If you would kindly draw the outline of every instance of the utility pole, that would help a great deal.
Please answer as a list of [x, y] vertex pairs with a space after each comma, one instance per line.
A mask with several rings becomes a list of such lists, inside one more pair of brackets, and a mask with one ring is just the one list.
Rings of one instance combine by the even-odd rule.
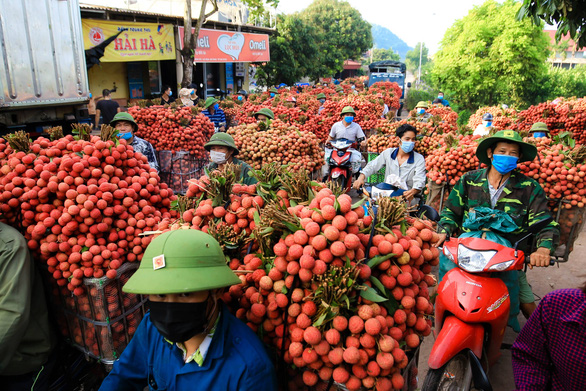
[[423, 44], [424, 43], [420, 42], [420, 50], [419, 65], [418, 74], [417, 85], [419, 88], [420, 84], [421, 71], [422, 55], [422, 48]]

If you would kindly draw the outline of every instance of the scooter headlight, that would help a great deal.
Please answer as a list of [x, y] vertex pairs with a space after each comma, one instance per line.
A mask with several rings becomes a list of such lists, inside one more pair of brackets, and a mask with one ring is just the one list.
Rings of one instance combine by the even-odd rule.
[[448, 249], [448, 248], [444, 246], [443, 248], [443, 252], [444, 254], [450, 261], [455, 262], [454, 256], [452, 254]]
[[496, 264], [492, 266], [487, 270], [491, 271], [503, 271], [509, 268], [514, 262], [514, 260], [509, 260], [511, 261], [507, 261]]
[[474, 250], [468, 248], [460, 244], [458, 247], [458, 263], [461, 268], [469, 272], [482, 272], [493, 257], [493, 256], [497, 254], [497, 250], [486, 250], [482, 251]]

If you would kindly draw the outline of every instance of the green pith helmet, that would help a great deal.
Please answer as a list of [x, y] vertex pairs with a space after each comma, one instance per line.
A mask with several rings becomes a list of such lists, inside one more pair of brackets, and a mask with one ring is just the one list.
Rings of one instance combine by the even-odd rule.
[[274, 87], [272, 87], [269, 91], [270, 93], [274, 93], [277, 94], [278, 92], [278, 90]]
[[132, 123], [135, 132], [138, 128], [138, 124], [135, 121], [132, 115], [127, 112], [118, 112], [113, 118], [110, 123], [111, 127], [115, 128], [116, 124], [116, 122], [121, 121], [126, 121]]
[[205, 100], [204, 107], [207, 109], [212, 105], [218, 102], [219, 101], [215, 98], [213, 97], [209, 97]]
[[533, 124], [530, 130], [530, 132], [549, 132], [549, 130], [547, 126], [544, 122], [537, 122]]
[[272, 120], [274, 119], [274, 115], [273, 111], [267, 108], [262, 108], [253, 114], [256, 119], [258, 115], [264, 115], [270, 119]]
[[355, 116], [356, 116], [356, 112], [354, 110], [351, 106], [346, 106], [342, 109], [341, 114], [342, 115], [347, 114], [351, 114]]
[[510, 130], [500, 130], [492, 136], [485, 139], [478, 145], [476, 155], [481, 163], [484, 163], [490, 166], [491, 162], [487, 155], [487, 150], [500, 141], [512, 142], [519, 144], [521, 154], [519, 162], [523, 162], [527, 161], [530, 162], [534, 160], [537, 154], [537, 149], [534, 145], [524, 142], [521, 136], [516, 131]]
[[419, 101], [416, 106], [416, 108], [423, 108], [427, 109], [429, 108], [429, 104], [425, 101]]
[[210, 151], [212, 146], [223, 146], [231, 148], [235, 151], [232, 156], [238, 155], [239, 151], [235, 144], [234, 140], [232, 136], [226, 133], [222, 132], [217, 133], [213, 134], [208, 143], [205, 144], [204, 147], [207, 151]]
[[335, 89], [336, 92], [342, 92], [344, 91], [343, 87], [342, 87], [338, 85]]
[[318, 99], [326, 99], [326, 97], [324, 93], [319, 93], [316, 98], [316, 99], [320, 100]]
[[213, 237], [203, 232], [192, 229], [182, 229], [165, 232], [153, 240], [146, 249], [139, 268], [123, 287], [123, 292], [139, 294], [175, 294], [210, 290], [229, 286], [241, 283], [240, 280], [226, 264], [225, 257], [219, 244]]

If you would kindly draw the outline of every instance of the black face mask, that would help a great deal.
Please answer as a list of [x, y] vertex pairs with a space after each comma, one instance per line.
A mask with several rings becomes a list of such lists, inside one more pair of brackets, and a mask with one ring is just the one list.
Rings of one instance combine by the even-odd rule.
[[[198, 303], [182, 303], [172, 302], [172, 303], [149, 301], [151, 322], [164, 337], [172, 342], [184, 342], [197, 335], [205, 331], [209, 322], [207, 313], [209, 300]], [[215, 304], [213, 311], [215, 310]]]

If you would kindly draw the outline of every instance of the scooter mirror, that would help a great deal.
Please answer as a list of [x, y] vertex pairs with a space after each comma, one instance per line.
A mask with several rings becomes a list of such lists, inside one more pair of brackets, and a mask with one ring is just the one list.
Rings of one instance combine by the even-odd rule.
[[549, 217], [548, 218], [538, 221], [538, 222], [531, 225], [528, 230], [529, 233], [518, 240], [514, 243], [514, 248], [516, 252], [517, 249], [519, 244], [526, 240], [530, 237], [538, 233], [553, 221], [553, 218]]
[[428, 205], [420, 205], [419, 209], [417, 214], [419, 218], [425, 217], [430, 220], [437, 222], [441, 219], [438, 212], [432, 207]]

